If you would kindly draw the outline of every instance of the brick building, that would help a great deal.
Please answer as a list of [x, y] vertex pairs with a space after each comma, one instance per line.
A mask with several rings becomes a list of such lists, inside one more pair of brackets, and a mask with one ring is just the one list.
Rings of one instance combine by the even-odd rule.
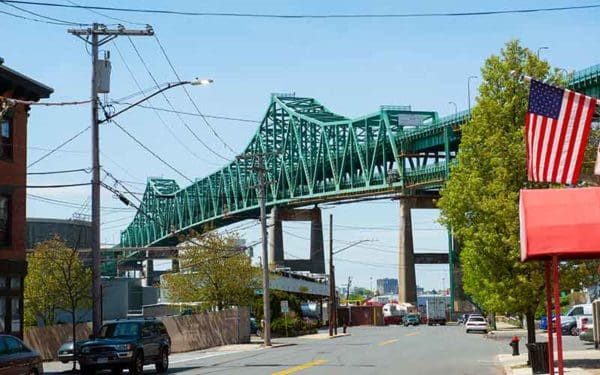
[[3, 98], [9, 98], [32, 101], [37, 101], [42, 98], [48, 98], [53, 91], [53, 89], [3, 65], [3, 61], [0, 57], [0, 221], [0, 333], [8, 333], [18, 336], [22, 336], [23, 319], [23, 282], [27, 271], [25, 250], [26, 244], [25, 230], [26, 216], [26, 183], [27, 143], [26, 139], [29, 110], [29, 106], [22, 104], [12, 105]]

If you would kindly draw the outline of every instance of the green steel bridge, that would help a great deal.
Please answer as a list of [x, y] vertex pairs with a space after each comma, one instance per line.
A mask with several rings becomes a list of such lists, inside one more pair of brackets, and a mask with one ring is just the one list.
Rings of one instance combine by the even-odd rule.
[[[467, 122], [469, 115], [467, 111], [440, 118], [435, 111], [413, 111], [410, 107], [394, 106], [382, 106], [376, 112], [353, 119], [332, 112], [315, 99], [287, 94], [272, 94], [269, 106], [259, 128], [242, 154], [222, 169], [183, 188], [174, 180], [161, 178], [149, 178], [140, 207], [133, 221], [121, 234], [121, 247], [171, 246], [178, 243], [178, 236], [192, 231], [201, 232], [258, 216], [259, 168], [263, 171], [267, 182], [266, 195], [267, 207], [277, 206], [296, 207], [335, 201], [349, 201], [376, 196], [412, 196], [435, 193], [447, 177], [449, 168], [458, 151], [461, 126]], [[575, 73], [570, 83], [570, 88], [600, 98], [600, 64]]]

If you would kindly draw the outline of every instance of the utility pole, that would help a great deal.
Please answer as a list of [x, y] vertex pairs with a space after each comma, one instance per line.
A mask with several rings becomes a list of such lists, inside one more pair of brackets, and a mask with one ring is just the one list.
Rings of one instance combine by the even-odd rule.
[[102, 324], [102, 301], [101, 278], [101, 264], [100, 245], [101, 241], [100, 230], [100, 171], [99, 148], [99, 126], [100, 122], [98, 116], [99, 98], [99, 61], [98, 57], [99, 47], [111, 41], [120, 35], [131, 36], [151, 36], [155, 34], [149, 25], [143, 30], [127, 30], [121, 25], [116, 29], [109, 29], [104, 25], [95, 22], [90, 28], [82, 29], [68, 29], [68, 33], [76, 36], [91, 46], [92, 62], [91, 97], [92, 154], [92, 231], [91, 240], [92, 262], [92, 314], [93, 334], [97, 335]]
[[337, 305], [336, 300], [335, 277], [335, 268], [333, 260], [333, 216], [334, 215], [330, 214], [329, 229], [329, 248], [330, 252], [329, 279], [330, 288], [329, 293], [328, 309], [329, 319], [329, 336], [337, 335]]
[[266, 187], [268, 183], [265, 178], [266, 170], [264, 166], [264, 159], [268, 156], [275, 155], [275, 153], [256, 153], [252, 154], [239, 155], [235, 158], [240, 159], [256, 159], [258, 166], [254, 168], [258, 175], [259, 181], [259, 192], [260, 216], [262, 244], [262, 262], [263, 284], [263, 302], [264, 322], [263, 333], [265, 346], [271, 346], [271, 325], [270, 320], [271, 316], [270, 307], [269, 278], [268, 247], [268, 240], [266, 220]]

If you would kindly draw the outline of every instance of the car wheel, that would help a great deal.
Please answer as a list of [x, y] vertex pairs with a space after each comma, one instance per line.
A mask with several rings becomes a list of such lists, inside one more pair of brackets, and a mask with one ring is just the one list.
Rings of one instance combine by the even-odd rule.
[[578, 336], [578, 330], [576, 326], [575, 326], [570, 329], [570, 335], [573, 336]]
[[467, 334], [471, 332], [470, 331], [468, 328], [466, 331]]
[[91, 366], [81, 366], [81, 371], [80, 371], [82, 375], [94, 375], [95, 373], [95, 369]]
[[66, 364], [70, 361], [65, 360], [61, 360], [61, 363]]
[[114, 375], [121, 375], [123, 370], [121, 367], [114, 367], [112, 368], [111, 369], [111, 374]]
[[37, 369], [33, 368], [31, 369], [30, 370], [28, 374], [31, 375], [38, 375], [38, 373]]
[[158, 362], [155, 363], [156, 372], [159, 373], [166, 373], [168, 369], [169, 365], [169, 361], [168, 350], [165, 346], [161, 351], [160, 357]]
[[142, 352], [137, 352], [134, 357], [132, 362], [129, 367], [129, 374], [132, 375], [142, 375], [143, 371], [144, 357]]

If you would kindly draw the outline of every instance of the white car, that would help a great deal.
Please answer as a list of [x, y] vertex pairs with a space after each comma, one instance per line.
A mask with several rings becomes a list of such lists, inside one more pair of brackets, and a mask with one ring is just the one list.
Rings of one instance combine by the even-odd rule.
[[485, 333], [487, 333], [488, 329], [487, 322], [484, 317], [480, 316], [470, 316], [466, 323], [465, 322], [465, 327], [466, 333], [472, 332], [473, 331], [477, 331]]

